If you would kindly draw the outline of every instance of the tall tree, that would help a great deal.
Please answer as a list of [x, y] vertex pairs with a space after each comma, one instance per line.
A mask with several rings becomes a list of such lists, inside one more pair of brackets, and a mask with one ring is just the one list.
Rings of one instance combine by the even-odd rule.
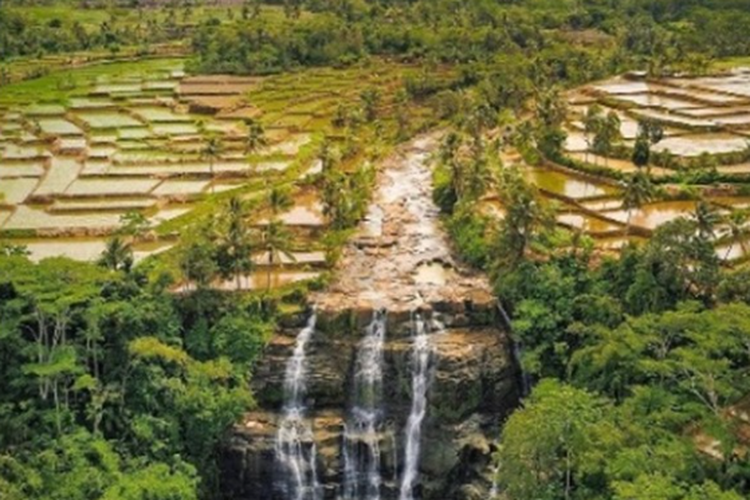
[[245, 141], [245, 154], [255, 154], [268, 145], [268, 142], [263, 125], [259, 122], [252, 119], [244, 120], [247, 128], [247, 133]]
[[253, 269], [252, 252], [253, 243], [251, 230], [248, 220], [249, 215], [244, 202], [238, 196], [234, 196], [228, 200], [223, 210], [217, 249], [217, 255], [219, 270], [224, 278], [234, 277], [238, 291], [241, 287], [241, 278], [248, 275]]
[[743, 254], [747, 254], [747, 245], [746, 241], [743, 237], [746, 231], [746, 226], [750, 215], [747, 210], [740, 209], [734, 210], [727, 216], [724, 219], [726, 226], [725, 234], [730, 240], [724, 259], [726, 261], [728, 261], [735, 244], [739, 244]]
[[99, 264], [111, 270], [118, 271], [130, 272], [133, 264], [133, 253], [131, 245], [119, 236], [114, 236], [108, 240], [105, 248], [99, 260]]
[[587, 145], [587, 149], [585, 155], [585, 162], [588, 162], [588, 154], [593, 148], [594, 138], [597, 134], [602, 124], [603, 117], [602, 116], [602, 109], [598, 104], [594, 104], [589, 107], [583, 119], [584, 129], [584, 135]]
[[602, 118], [594, 136], [593, 142], [595, 152], [603, 156], [605, 162], [605, 166], [608, 166], [608, 159], [611, 154], [614, 144], [621, 140], [621, 121], [619, 115], [612, 111]]
[[626, 236], [630, 234], [632, 215], [633, 210], [639, 209], [654, 198], [654, 189], [647, 175], [640, 171], [633, 174], [629, 179], [626, 185], [623, 195], [622, 208], [627, 211], [626, 232]]
[[209, 134], [205, 139], [205, 143], [203, 148], [201, 151], [201, 157], [209, 162], [210, 175], [212, 180], [211, 185], [212, 193], [215, 193], [214, 174], [215, 162], [220, 159], [223, 151], [223, 144], [219, 136], [215, 134]]

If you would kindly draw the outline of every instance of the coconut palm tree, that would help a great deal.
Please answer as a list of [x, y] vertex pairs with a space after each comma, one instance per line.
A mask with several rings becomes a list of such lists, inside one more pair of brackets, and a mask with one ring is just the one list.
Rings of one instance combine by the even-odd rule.
[[287, 257], [290, 261], [297, 261], [292, 252], [293, 240], [291, 233], [284, 223], [277, 219], [272, 219], [265, 227], [263, 234], [263, 245], [265, 253], [268, 257], [267, 278], [267, 292], [270, 292], [272, 281], [272, 274], [275, 265], [283, 266], [283, 257]]
[[223, 224], [219, 235], [218, 254], [219, 270], [225, 278], [235, 277], [237, 289], [241, 289], [241, 277], [247, 275], [252, 271], [253, 263], [251, 254], [252, 250], [252, 234], [247, 219], [248, 215], [245, 205], [239, 197], [235, 196], [230, 198], [222, 213]]
[[621, 121], [619, 116], [616, 112], [611, 112], [601, 119], [594, 136], [594, 150], [599, 154], [604, 156], [605, 167], [608, 166], [608, 159], [611, 153], [613, 145], [617, 142], [621, 140]]
[[696, 205], [692, 218], [696, 224], [697, 229], [700, 236], [707, 239], [715, 237], [715, 227], [720, 222], [721, 218], [715, 209], [708, 203], [701, 199]]
[[746, 231], [745, 227], [748, 221], [750, 214], [745, 210], [734, 210], [724, 220], [727, 226], [726, 232], [725, 234], [730, 237], [730, 244], [725, 255], [723, 260], [727, 261], [736, 243], [740, 245], [743, 254], [747, 253], [746, 242], [742, 237], [744, 236]]
[[630, 177], [623, 194], [622, 208], [627, 211], [626, 234], [624, 235], [628, 236], [630, 232], [631, 226], [632, 210], [640, 208], [651, 200], [654, 195], [654, 189], [648, 177], [643, 172], [639, 171]]
[[287, 187], [283, 186], [274, 186], [269, 190], [268, 197], [268, 204], [274, 218], [278, 216], [281, 212], [289, 209], [293, 204], [293, 200]]
[[[223, 144], [219, 136], [211, 133], [206, 139], [206, 142], [201, 152], [201, 158], [209, 162], [210, 174], [213, 182], [214, 172], [215, 162], [220, 158], [223, 151]], [[213, 194], [215, 191], [215, 187], [212, 181], [211, 189]]]
[[602, 124], [602, 109], [597, 103], [588, 108], [586, 114], [583, 119], [584, 129], [584, 137], [587, 144], [587, 148], [585, 154], [585, 162], [588, 163], [588, 156], [593, 144], [593, 139], [596, 135]]
[[361, 92], [360, 99], [362, 102], [362, 109], [366, 122], [373, 122], [377, 117], [378, 109], [381, 99], [381, 93], [377, 88], [371, 87]]
[[106, 268], [115, 271], [121, 270], [127, 273], [131, 270], [133, 263], [133, 253], [131, 245], [119, 236], [115, 236], [107, 242], [106, 246], [99, 259], [98, 264]]
[[664, 129], [659, 123], [649, 120], [643, 120], [638, 123], [638, 132], [634, 147], [632, 154], [632, 162], [639, 168], [646, 167], [649, 178], [651, 173], [651, 152], [652, 146], [660, 142], [664, 136]]
[[254, 154], [264, 147], [268, 146], [268, 140], [265, 134], [265, 130], [262, 124], [255, 120], [251, 119], [246, 119], [245, 123], [247, 127], [247, 135], [245, 141], [245, 154]]
[[463, 140], [461, 136], [455, 132], [451, 132], [446, 136], [441, 145], [439, 153], [440, 161], [450, 169], [451, 175], [451, 186], [455, 195], [455, 200], [460, 200], [463, 194], [464, 188], [464, 179], [463, 166], [459, 158], [459, 152], [462, 146]]

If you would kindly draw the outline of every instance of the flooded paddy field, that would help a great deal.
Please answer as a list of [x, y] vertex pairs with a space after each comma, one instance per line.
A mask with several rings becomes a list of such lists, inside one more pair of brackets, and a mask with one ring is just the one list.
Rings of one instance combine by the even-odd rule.
[[[745, 259], [744, 245], [729, 240], [726, 217], [734, 211], [750, 209], [746, 183], [750, 170], [750, 69], [736, 69], [720, 75], [696, 78], [685, 77], [651, 78], [639, 73], [629, 74], [577, 88], [565, 94], [568, 106], [565, 128], [567, 139], [564, 144], [565, 168], [533, 168], [526, 176], [545, 196], [558, 202], [557, 221], [559, 225], [594, 236], [596, 247], [607, 251], [616, 249], [637, 236], [641, 238], [651, 235], [662, 225], [681, 217], [694, 217], [698, 199], [706, 200], [721, 221], [716, 227], [715, 244], [718, 257], [728, 260]], [[628, 180], [640, 170], [632, 161], [632, 150], [642, 122], [646, 120], [660, 125], [663, 133], [650, 147], [652, 163], [644, 170], [658, 189], [640, 208], [628, 210], [622, 205]], [[614, 140], [610, 158], [592, 151], [593, 135], [587, 134], [585, 125], [589, 111], [594, 104], [599, 107], [603, 116], [614, 112], [620, 120], [620, 135]], [[692, 176], [694, 170], [703, 169], [704, 176]], [[715, 180], [706, 177], [705, 172], [714, 172]], [[582, 178], [576, 178], [576, 170], [581, 171]]]
[[[637, 121], [647, 119], [660, 123], [665, 129], [665, 138], [653, 147], [655, 151], [668, 151], [678, 158], [698, 157], [702, 154], [717, 155], [742, 152], [747, 149], [747, 138], [744, 129], [750, 127], [750, 74], [743, 70], [737, 70], [724, 75], [701, 78], [676, 78], [648, 79], [640, 75], [628, 75], [585, 86], [570, 93], [569, 97], [571, 104], [581, 95], [586, 95], [602, 106], [605, 113], [610, 111], [615, 103], [622, 123], [622, 139], [633, 140], [637, 134]], [[582, 130], [581, 121], [591, 104], [585, 105], [576, 104], [571, 106], [571, 119]], [[580, 152], [580, 148], [576, 147], [570, 152]]]

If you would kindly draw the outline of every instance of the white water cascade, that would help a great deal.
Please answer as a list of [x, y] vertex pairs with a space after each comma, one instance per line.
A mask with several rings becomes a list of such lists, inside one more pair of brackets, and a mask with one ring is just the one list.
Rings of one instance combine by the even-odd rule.
[[406, 440], [404, 470], [400, 490], [399, 500], [414, 500], [414, 488], [417, 479], [420, 455], [421, 428], [427, 409], [427, 393], [429, 378], [429, 369], [432, 356], [432, 348], [425, 322], [420, 314], [416, 314], [413, 321], [414, 325], [412, 387], [412, 408], [407, 422], [405, 434]]
[[315, 330], [316, 322], [316, 315], [314, 311], [305, 328], [301, 330], [297, 338], [293, 354], [286, 364], [284, 384], [285, 400], [282, 419], [276, 437], [276, 458], [279, 467], [278, 486], [285, 500], [320, 500], [322, 496], [316, 468], [317, 452], [311, 426], [306, 421], [304, 400], [307, 378], [306, 354], [307, 346]]
[[500, 470], [500, 463], [498, 462], [493, 468], [492, 475], [492, 479], [491, 488], [489, 494], [489, 500], [497, 500], [499, 496], [499, 488], [498, 477]]
[[343, 498], [347, 500], [379, 500], [382, 480], [380, 470], [379, 426], [382, 416], [383, 348], [386, 334], [386, 311], [379, 311], [374, 314], [372, 321], [366, 330], [365, 336], [360, 343], [355, 364], [353, 406], [345, 428], [343, 449], [344, 473]]

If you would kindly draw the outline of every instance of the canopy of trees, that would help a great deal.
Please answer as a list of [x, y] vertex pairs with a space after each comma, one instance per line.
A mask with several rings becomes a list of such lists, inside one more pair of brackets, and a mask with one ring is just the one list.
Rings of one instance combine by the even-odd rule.
[[207, 291], [180, 298], [168, 293], [158, 279], [150, 283], [139, 271], [110, 271], [104, 267], [51, 258], [35, 265], [21, 255], [0, 257], [0, 497], [7, 499], [183, 499], [210, 498], [215, 490], [217, 452], [227, 430], [253, 402], [247, 386], [248, 372], [272, 328], [255, 303], [220, 297]]

